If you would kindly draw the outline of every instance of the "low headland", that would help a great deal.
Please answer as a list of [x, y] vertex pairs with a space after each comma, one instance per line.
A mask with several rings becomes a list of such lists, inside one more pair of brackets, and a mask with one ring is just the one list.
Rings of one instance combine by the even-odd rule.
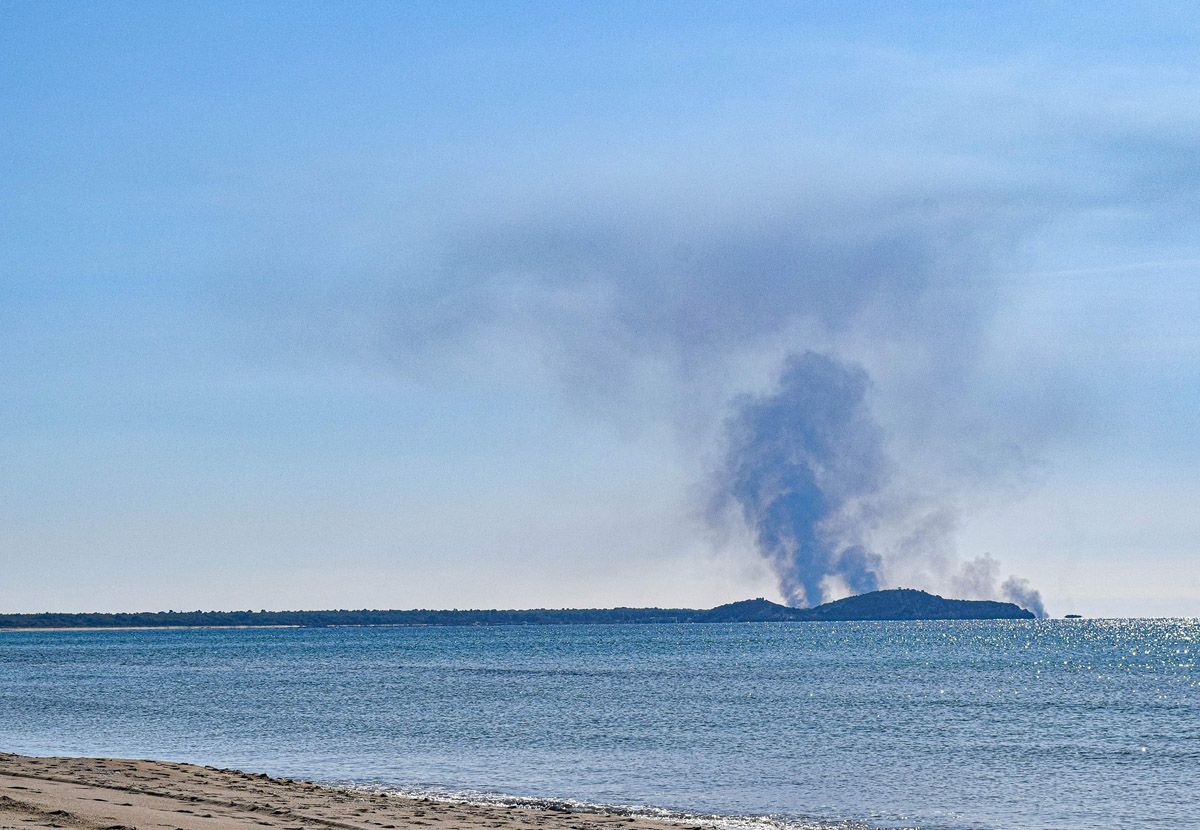
[[391, 626], [476, 626], [499, 625], [613, 624], [874, 621], [1034, 619], [1034, 613], [1009, 602], [950, 599], [912, 588], [873, 591], [809, 608], [793, 608], [760, 598], [726, 604], [710, 609], [633, 608], [498, 610], [337, 610], [315, 611], [172, 611], [120, 613], [62, 613], [0, 614], [0, 629], [171, 628]]
[[655, 830], [700, 829], [699, 825], [659, 821], [616, 811], [574, 809], [564, 804], [532, 805], [469, 803], [329, 787], [264, 775], [171, 762], [90, 758], [39, 758], [0, 753], [0, 828], [70, 828], [83, 830], [304, 830], [309, 827], [342, 830], [392, 830], [399, 827], [432, 830]]

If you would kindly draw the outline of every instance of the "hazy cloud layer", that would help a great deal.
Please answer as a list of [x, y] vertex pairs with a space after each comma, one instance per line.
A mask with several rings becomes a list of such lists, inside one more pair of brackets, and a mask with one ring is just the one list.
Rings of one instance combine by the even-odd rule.
[[[506, 206], [503, 218], [477, 215], [470, 231], [446, 238], [441, 281], [394, 317], [394, 355], [400, 365], [436, 356], [474, 372], [500, 355], [509, 371], [552, 380], [585, 410], [624, 420], [668, 416], [698, 437], [700, 453], [712, 459], [712, 499], [732, 498], [779, 579], [783, 596], [802, 603], [882, 584], [912, 584], [972, 596], [1006, 597], [1041, 612], [1041, 598], [1021, 579], [998, 580], [994, 560], [976, 556], [960, 561], [953, 542], [960, 513], [1018, 483], [1048, 443], [1062, 440], [1087, 418], [1088, 390], [1046, 362], [998, 365], [996, 317], [1012, 304], [1012, 275], [1028, 268], [1032, 249], [1105, 206], [1156, 212], [1188, 192], [1176, 182], [1157, 182], [1164, 154], [1148, 147], [1162, 138], [1138, 125], [1139, 112], [1077, 100], [1051, 120], [1048, 107], [1064, 90], [1027, 88], [1023, 72], [967, 72], [948, 88], [921, 66], [912, 76], [929, 111], [885, 121], [880, 136], [856, 136], [840, 147], [808, 140], [793, 149], [780, 142], [739, 170], [735, 146], [725, 144], [718, 164], [704, 155], [657, 156], [653, 172], [601, 180], [603, 164], [584, 157], [559, 187], [542, 188]], [[812, 446], [812, 432], [818, 423], [838, 424], [838, 440]], [[848, 397], [821, 411], [814, 398], [837, 387]], [[803, 377], [821, 366], [827, 377], [807, 386]], [[1147, 152], [1124, 152], [1141, 134]], [[1077, 78], [1079, 91], [1103, 78]], [[936, 140], [930, 132], [935, 123], [947, 128]], [[767, 397], [737, 398], [752, 389]]]

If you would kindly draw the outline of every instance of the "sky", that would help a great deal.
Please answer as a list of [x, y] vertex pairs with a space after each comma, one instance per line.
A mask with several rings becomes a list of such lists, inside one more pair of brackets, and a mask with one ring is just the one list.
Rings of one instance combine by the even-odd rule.
[[0, 3], [0, 611], [665, 605], [703, 607], [752, 596], [811, 603], [877, 584], [981, 597], [1036, 590], [1050, 615], [1200, 616], [1200, 14], [1192, 4], [698, 3]]

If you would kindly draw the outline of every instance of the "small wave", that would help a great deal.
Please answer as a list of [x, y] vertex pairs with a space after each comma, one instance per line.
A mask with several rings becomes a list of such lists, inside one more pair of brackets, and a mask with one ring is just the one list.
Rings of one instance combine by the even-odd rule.
[[[803, 817], [772, 815], [730, 815], [689, 812], [636, 804], [604, 804], [571, 799], [519, 796], [484, 791], [462, 790], [434, 787], [403, 787], [368, 784], [342, 785], [349, 790], [369, 792], [403, 798], [469, 806], [502, 806], [571, 813], [612, 815], [715, 830], [881, 830], [881, 826], [854, 820], [831, 820]], [[915, 826], [888, 824], [886, 830], [921, 830]]]

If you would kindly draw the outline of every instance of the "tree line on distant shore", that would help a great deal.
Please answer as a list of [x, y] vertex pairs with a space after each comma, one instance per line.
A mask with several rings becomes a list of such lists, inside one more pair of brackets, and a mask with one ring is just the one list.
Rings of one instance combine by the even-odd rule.
[[317, 611], [175, 611], [120, 613], [46, 613], [0, 614], [0, 628], [107, 628], [136, 627], [140, 628], [272, 626], [287, 627], [376, 626], [440, 626], [659, 623], [694, 622], [707, 612], [684, 609], [631, 608], [608, 609], [461, 610], [339, 610]]

